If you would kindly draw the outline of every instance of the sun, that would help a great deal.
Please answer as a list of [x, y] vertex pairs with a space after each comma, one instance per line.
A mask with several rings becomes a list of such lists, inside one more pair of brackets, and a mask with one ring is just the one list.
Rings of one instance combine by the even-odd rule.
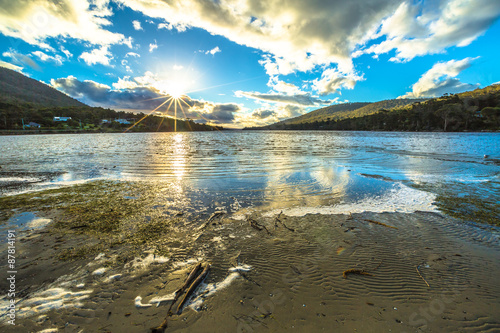
[[185, 96], [185, 91], [182, 86], [172, 86], [165, 92], [168, 94], [173, 98], [175, 99], [179, 99]]

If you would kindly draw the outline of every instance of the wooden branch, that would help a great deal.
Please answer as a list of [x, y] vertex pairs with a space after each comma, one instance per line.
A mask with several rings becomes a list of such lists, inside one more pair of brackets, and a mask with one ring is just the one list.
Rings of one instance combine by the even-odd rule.
[[182, 307], [189, 297], [203, 280], [206, 276], [207, 275], [210, 268], [210, 264], [207, 263], [204, 269], [200, 275], [198, 276], [187, 290], [179, 304], [177, 308], [177, 312], [175, 313], [179, 314], [181, 313]]
[[417, 267], [416, 265], [416, 270], [418, 274], [428, 287], [430, 288], [430, 286], [423, 276], [421, 274], [418, 268], [419, 268], [420, 265], [418, 265]]
[[346, 279], [347, 279], [347, 275], [351, 274], [364, 275], [373, 276], [373, 275], [363, 270], [355, 269], [349, 269], [343, 272], [343, 278]]
[[251, 218], [248, 219], [248, 220], [251, 226], [255, 229], [260, 231], [264, 230], [270, 235], [272, 235], [266, 227], [258, 222]]
[[391, 226], [383, 223], [368, 219], [364, 219], [364, 221], [365, 221], [375, 224], [381, 225], [389, 228], [398, 229], [397, 227]]

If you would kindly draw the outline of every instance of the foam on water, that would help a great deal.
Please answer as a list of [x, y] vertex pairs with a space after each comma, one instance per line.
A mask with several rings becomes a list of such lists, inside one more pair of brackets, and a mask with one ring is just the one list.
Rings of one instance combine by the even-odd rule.
[[240, 265], [229, 269], [230, 274], [222, 281], [220, 282], [206, 284], [204, 283], [199, 287], [194, 297], [191, 301], [188, 306], [192, 309], [196, 311], [200, 310], [205, 298], [210, 296], [221, 290], [226, 288], [234, 282], [240, 276], [239, 272], [246, 272], [251, 270], [251, 266], [247, 265]]
[[[375, 197], [370, 197], [358, 202], [346, 203], [342, 203], [332, 206], [308, 207], [295, 207], [283, 209], [283, 214], [290, 216], [303, 216], [307, 214], [337, 214], [360, 213], [369, 211], [377, 213], [390, 212], [412, 213], [416, 211], [438, 212], [437, 208], [434, 204], [436, 194], [413, 189], [403, 184], [395, 184], [393, 189], [389, 191], [384, 195]], [[273, 210], [262, 214], [265, 216], [272, 216], [280, 213], [282, 210]]]
[[[16, 313], [16, 317], [19, 318], [29, 317], [42, 314], [51, 310], [56, 310], [74, 307], [83, 307], [82, 301], [88, 298], [93, 291], [94, 290], [84, 290], [76, 292], [73, 292], [67, 289], [57, 287], [34, 293], [30, 298], [19, 301], [16, 305], [17, 309]], [[0, 303], [0, 311], [3, 313], [0, 318], [3, 321], [8, 309], [8, 301], [2, 300]]]

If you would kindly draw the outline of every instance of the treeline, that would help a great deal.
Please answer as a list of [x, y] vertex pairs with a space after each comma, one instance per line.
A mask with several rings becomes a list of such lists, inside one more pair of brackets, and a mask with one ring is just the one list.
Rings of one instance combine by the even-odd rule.
[[448, 95], [390, 110], [381, 109], [376, 114], [339, 120], [333, 118], [323, 121], [318, 121], [309, 123], [293, 124], [278, 123], [262, 129], [295, 130], [351, 130], [374, 131], [465, 131], [500, 130], [500, 85], [495, 85], [462, 94]]
[[[34, 104], [26, 103], [6, 103], [0, 103], [0, 130], [23, 130], [23, 122], [26, 126], [31, 122], [39, 124], [41, 128], [24, 128], [27, 130], [60, 130], [69, 129], [93, 131], [121, 131], [130, 127], [139, 120], [141, 120], [138, 124], [131, 128], [130, 131], [141, 132], [147, 132], [156, 131], [165, 132], [174, 131], [175, 126], [174, 119], [165, 117], [151, 115], [146, 117], [144, 113], [136, 113], [120, 111], [98, 107], [41, 107]], [[177, 131], [210, 131], [223, 128], [202, 124], [196, 123], [190, 120], [177, 120]], [[71, 117], [72, 119], [65, 122], [54, 122], [53, 117]], [[132, 124], [121, 124], [114, 119], [120, 119], [127, 120]], [[109, 120], [109, 123], [102, 123], [103, 119]]]

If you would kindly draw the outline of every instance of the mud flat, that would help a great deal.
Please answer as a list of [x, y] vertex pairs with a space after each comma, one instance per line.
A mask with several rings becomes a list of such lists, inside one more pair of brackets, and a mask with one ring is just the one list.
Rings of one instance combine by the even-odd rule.
[[[212, 264], [209, 275], [179, 313], [169, 317], [166, 331], [187, 332], [333, 331], [408, 332], [497, 332], [500, 328], [500, 245], [498, 228], [472, 224], [431, 212], [399, 213], [355, 213], [351, 214], [288, 216], [283, 214], [231, 213], [168, 213], [151, 214], [155, 200], [132, 201], [133, 210], [122, 202], [109, 201], [102, 215], [92, 209], [97, 197], [60, 190], [56, 193], [34, 194], [16, 199], [33, 212], [27, 215], [3, 200], [4, 226], [14, 222], [19, 224], [22, 217], [31, 217], [30, 227], [17, 226], [16, 326], [7, 324], [7, 295], [1, 299], [2, 332], [148, 332], [164, 320], [177, 290], [197, 263], [204, 262]], [[73, 197], [72, 205], [65, 205], [66, 195]], [[121, 204], [124, 214], [118, 214], [114, 207]], [[5, 259], [3, 255], [0, 270], [6, 272]], [[1, 280], [2, 291], [8, 288], [6, 279]], [[76, 211], [81, 214], [71, 218], [70, 214]]]

